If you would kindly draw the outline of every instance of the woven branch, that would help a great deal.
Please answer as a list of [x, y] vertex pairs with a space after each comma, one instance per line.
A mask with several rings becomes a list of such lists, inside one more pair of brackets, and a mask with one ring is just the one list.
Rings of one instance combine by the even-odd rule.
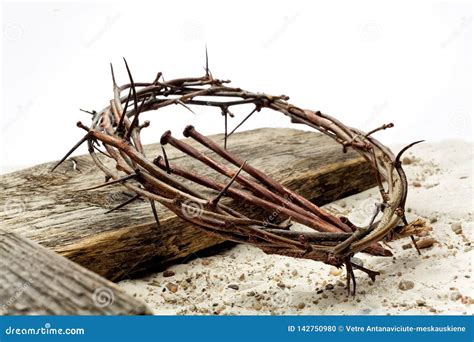
[[[287, 102], [289, 98], [285, 95], [275, 96], [247, 91], [226, 85], [231, 82], [215, 79], [209, 71], [206, 60], [206, 74], [202, 77], [177, 79], [164, 81], [160, 72], [152, 83], [135, 83], [125, 60], [130, 82], [121, 86], [117, 85], [112, 66], [113, 89], [114, 97], [104, 109], [92, 112], [92, 123], [88, 128], [79, 121], [77, 125], [88, 132], [55, 167], [63, 161], [82, 143], [87, 142], [90, 154], [98, 167], [106, 176], [106, 183], [90, 189], [116, 184], [120, 184], [137, 194], [119, 208], [139, 198], [148, 199], [159, 229], [159, 219], [156, 213], [155, 202], [162, 204], [181, 218], [191, 222], [207, 232], [228, 240], [257, 246], [267, 253], [277, 254], [320, 261], [337, 267], [346, 266], [348, 292], [355, 293], [356, 283], [353, 268], [365, 271], [373, 280], [378, 273], [364, 268], [352, 262], [351, 257], [360, 251], [380, 256], [392, 256], [391, 252], [380, 245], [379, 241], [392, 239], [407, 223], [404, 208], [407, 195], [407, 180], [400, 162], [401, 154], [415, 143], [409, 145], [396, 156], [388, 148], [372, 137], [373, 132], [393, 127], [393, 124], [384, 125], [367, 133], [347, 126], [330, 116], [317, 111], [299, 108]], [[368, 226], [358, 228], [346, 218], [332, 215], [301, 196], [288, 189], [227, 150], [227, 142], [234, 131], [253, 115], [266, 108], [281, 113], [291, 118], [291, 122], [309, 126], [329, 136], [342, 145], [343, 152], [352, 147], [367, 160], [373, 169], [381, 197]], [[223, 147], [201, 134], [192, 126], [186, 127], [183, 134], [206, 147], [210, 153], [204, 154], [186, 143], [173, 137], [169, 130], [161, 136], [162, 154], [151, 160], [146, 158], [140, 138], [140, 131], [149, 125], [148, 121], [139, 124], [139, 119], [143, 112], [161, 109], [171, 105], [179, 105], [190, 111], [197, 107], [218, 107], [224, 119], [225, 137]], [[164, 146], [169, 144], [230, 179], [226, 184], [168, 163]], [[252, 219], [221, 203], [223, 196], [250, 203], [265, 210], [270, 215], [268, 219]], [[234, 130], [228, 132], [228, 118], [233, 116], [231, 108], [252, 105], [253, 109]], [[184, 179], [216, 191], [216, 197], [207, 198], [200, 192], [185, 185]], [[309, 233], [289, 230], [292, 220], [315, 230]], [[114, 159], [116, 170], [106, 166], [105, 159]], [[225, 164], [210, 156], [215, 154], [229, 164]]]

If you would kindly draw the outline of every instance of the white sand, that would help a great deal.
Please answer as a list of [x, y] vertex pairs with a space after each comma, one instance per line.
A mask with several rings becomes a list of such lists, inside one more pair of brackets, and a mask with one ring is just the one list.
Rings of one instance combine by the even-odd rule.
[[[317, 262], [265, 254], [255, 247], [240, 245], [219, 255], [195, 260], [168, 268], [176, 274], [170, 277], [163, 277], [163, 273], [157, 273], [142, 279], [122, 281], [119, 285], [127, 292], [145, 301], [156, 314], [315, 314], [472, 314], [474, 303], [472, 264], [473, 251], [471, 246], [474, 234], [473, 211], [473, 144], [459, 141], [450, 141], [441, 143], [421, 144], [408, 153], [411, 163], [405, 166], [410, 186], [407, 206], [409, 219], [420, 217], [430, 222], [433, 230], [429, 235], [439, 242], [432, 247], [423, 249], [421, 258], [413, 248], [405, 249], [401, 246], [411, 243], [408, 238], [390, 243], [394, 256], [389, 258], [374, 257], [361, 253], [355, 256], [363, 261], [365, 267], [381, 272], [374, 285], [365, 274], [356, 271], [358, 285], [356, 299], [346, 297], [345, 282], [345, 272]], [[342, 212], [356, 223], [363, 224], [372, 213], [373, 205], [378, 199], [377, 191], [372, 189], [325, 206]], [[413, 281], [414, 288], [406, 290], [399, 289], [400, 281]], [[456, 234], [452, 229], [460, 224], [463, 233]]]

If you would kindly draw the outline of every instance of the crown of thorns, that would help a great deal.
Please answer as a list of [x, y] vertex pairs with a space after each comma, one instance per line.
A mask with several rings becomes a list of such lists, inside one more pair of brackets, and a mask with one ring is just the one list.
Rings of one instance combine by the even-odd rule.
[[[390, 122], [367, 133], [345, 125], [335, 118], [317, 111], [300, 108], [287, 102], [290, 97], [251, 92], [242, 89], [228, 86], [229, 81], [214, 78], [209, 70], [206, 55], [206, 74], [202, 77], [173, 79], [166, 82], [159, 72], [153, 82], [135, 82], [124, 58], [130, 82], [118, 87], [111, 64], [114, 97], [104, 109], [92, 112], [92, 122], [88, 128], [79, 121], [77, 125], [88, 132], [56, 165], [53, 170], [83, 143], [87, 142], [90, 155], [97, 166], [106, 176], [106, 183], [90, 188], [94, 189], [113, 184], [121, 184], [136, 194], [119, 208], [140, 197], [149, 200], [158, 228], [161, 228], [154, 202], [160, 203], [183, 219], [192, 222], [205, 231], [227, 240], [255, 245], [267, 253], [310, 259], [338, 267], [345, 265], [347, 273], [347, 290], [355, 295], [356, 285], [354, 268], [365, 272], [374, 280], [378, 272], [364, 268], [350, 260], [355, 253], [363, 252], [379, 256], [392, 256], [380, 243], [398, 237], [416, 234], [407, 222], [404, 209], [407, 196], [407, 180], [400, 161], [401, 154], [419, 141], [406, 146], [395, 156], [390, 149], [371, 136], [377, 131], [393, 127]], [[278, 182], [227, 150], [227, 140], [245, 121], [265, 107], [290, 117], [292, 122], [314, 128], [341, 144], [344, 153], [349, 147], [361, 154], [373, 169], [381, 197], [367, 226], [358, 228], [345, 217], [336, 217]], [[185, 142], [177, 139], [168, 131], [161, 136], [162, 154], [151, 160], [146, 157], [140, 138], [141, 129], [149, 125], [149, 121], [138, 123], [141, 113], [178, 104], [191, 111], [191, 107], [216, 107], [220, 109], [225, 121], [224, 142], [223, 146], [201, 134], [192, 126], [186, 126], [184, 136], [193, 139], [229, 163], [231, 167], [196, 149]], [[226, 184], [169, 163], [164, 147], [167, 143], [230, 179]], [[279, 212], [280, 223], [251, 218], [220, 202], [223, 196], [247, 202], [268, 212]], [[228, 118], [233, 116], [231, 108], [243, 105], [254, 105], [253, 109], [232, 131], [228, 132]], [[183, 184], [182, 178], [217, 192], [213, 198], [207, 198], [200, 192]], [[290, 230], [291, 220], [311, 228], [315, 232], [301, 232]], [[115, 160], [116, 170], [107, 167], [104, 158]], [[241, 184], [243, 188], [233, 186], [234, 182]]]

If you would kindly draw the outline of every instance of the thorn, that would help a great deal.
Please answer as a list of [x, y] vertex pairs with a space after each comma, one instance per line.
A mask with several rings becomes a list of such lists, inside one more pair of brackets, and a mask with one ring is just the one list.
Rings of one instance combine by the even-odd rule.
[[395, 159], [394, 165], [400, 165], [400, 159], [403, 153], [410, 148], [415, 145], [419, 143], [424, 142], [424, 140], [420, 140], [412, 143], [403, 148], [400, 151], [397, 155]]
[[418, 255], [421, 255], [421, 252], [417, 244], [413, 235], [410, 235], [411, 240], [414, 246], [417, 251]]
[[229, 133], [227, 137], [229, 137], [244, 123], [257, 111], [257, 105], [240, 123]]
[[138, 176], [138, 172], [135, 173], [130, 175], [128, 175], [118, 179], [95, 186], [88, 188], [77, 190], [80, 191], [86, 191], [93, 190], [104, 187], [119, 183], [120, 183]]
[[227, 149], [228, 128], [228, 116], [227, 109], [224, 105], [222, 108], [222, 114], [224, 117], [224, 149]]
[[112, 63], [110, 63], [110, 66], [112, 78], [113, 82], [114, 88], [117, 87], [116, 79], [115, 78], [114, 71]]
[[161, 145], [161, 147], [163, 155], [165, 162], [166, 168], [166, 172], [169, 174], [171, 174], [169, 162], [167, 156], [165, 149], [163, 145]]
[[123, 109], [121, 117], [116, 130], [119, 133], [123, 133], [123, 125], [124, 119], [128, 108], [130, 97], [131, 99], [132, 88], [130, 87], [126, 102], [125, 101], [125, 106]]
[[188, 106], [180, 100], [177, 100], [176, 103], [181, 105], [187, 109], [193, 114], [196, 115], [196, 113]]
[[125, 58], [123, 58], [127, 71], [130, 81], [130, 83], [133, 95], [134, 103], [134, 107], [135, 113], [137, 112], [138, 108], [138, 103], [136, 91], [135, 84], [133, 80], [133, 78], [127, 62]]
[[351, 288], [350, 283], [352, 279], [353, 284], [352, 293], [353, 297], [355, 297], [356, 289], [356, 281], [353, 269], [352, 264], [350, 261], [350, 258], [348, 258], [345, 262], [346, 268], [346, 272], [347, 282], [346, 280], [348, 295], [349, 297], [351, 293]]
[[158, 72], [154, 81], [153, 82], [154, 85], [157, 85], [159, 81], [159, 80], [162, 76], [162, 72]]
[[383, 209], [385, 206], [385, 204], [383, 203], [377, 203], [376, 202], [374, 211], [368, 226], [367, 230], [370, 231], [377, 216]]
[[206, 76], [209, 77], [209, 71], [208, 56], [208, 52], [207, 45], [206, 43], [205, 50], [205, 60], [206, 64], [205, 68], [206, 72]]
[[94, 110], [90, 111], [79, 108], [80, 111], [93, 115], [97, 114], [98, 113]]
[[140, 198], [140, 195], [136, 195], [131, 198], [117, 206], [105, 212], [105, 214], [107, 214], [119, 209], [123, 207]]
[[238, 176], [245, 165], [246, 163], [246, 161], [245, 160], [239, 169], [234, 175], [227, 185], [221, 190], [215, 198], [210, 201], [210, 205], [213, 207], [216, 207], [218, 203], [221, 198], [227, 191], [233, 183]]
[[375, 281], [377, 276], [381, 274], [379, 272], [368, 269], [355, 263], [351, 262], [352, 267], [366, 273], [372, 281]]
[[159, 219], [156, 208], [154, 201], [154, 200], [149, 199], [150, 203], [152, 209], [153, 215], [155, 219], [157, 228], [161, 234], [161, 227]]
[[138, 119], [139, 115], [143, 108], [144, 104], [147, 100], [150, 97], [146, 96], [142, 101], [138, 110], [139, 111], [135, 111], [135, 115], [133, 120], [125, 136], [125, 140], [127, 140], [127, 142], [130, 138], [134, 128], [138, 125]]
[[54, 165], [50, 172], [52, 172], [60, 165], [83, 143], [89, 139], [89, 133], [88, 133], [78, 141], [66, 154], [58, 163]]

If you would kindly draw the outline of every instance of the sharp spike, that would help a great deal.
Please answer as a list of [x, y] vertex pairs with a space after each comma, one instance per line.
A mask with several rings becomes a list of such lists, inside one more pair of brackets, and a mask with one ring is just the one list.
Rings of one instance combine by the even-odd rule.
[[128, 175], [116, 180], [108, 182], [95, 186], [88, 188], [78, 190], [80, 191], [86, 191], [93, 190], [108, 186], [115, 184], [120, 183], [133, 178], [137, 176], [137, 173], [133, 173], [135, 174]]
[[166, 172], [169, 174], [171, 174], [170, 167], [167, 155], [165, 149], [163, 145], [161, 145], [161, 147], [163, 155], [165, 162], [166, 168]]
[[257, 107], [255, 107], [238, 125], [226, 136], [229, 137], [243, 124], [257, 111]]
[[395, 165], [399, 165], [400, 163], [400, 159], [404, 152], [413, 146], [422, 142], [424, 142], [424, 140], [420, 140], [412, 143], [403, 148], [400, 151], [397, 155], [395, 159]]
[[177, 103], [189, 110], [192, 114], [196, 115], [196, 113], [188, 106], [183, 102], [181, 100], [177, 100]]
[[421, 252], [417, 244], [413, 235], [410, 235], [411, 240], [414, 246], [417, 251], [418, 255], [421, 255]]
[[133, 120], [129, 128], [125, 137], [125, 140], [129, 140], [133, 131], [133, 130], [139, 123], [139, 115], [143, 108], [144, 104], [148, 98], [148, 96], [142, 100], [142, 101], [139, 108], [138, 107], [138, 111], [135, 111], [135, 115]]
[[208, 54], [207, 44], [206, 43], [205, 50], [205, 60], [206, 64], [205, 68], [206, 72], [206, 76], [209, 77], [210, 74], [209, 71]]
[[244, 162], [239, 169], [234, 175], [227, 185], [221, 190], [215, 198], [210, 201], [210, 205], [214, 207], [217, 206], [218, 203], [221, 198], [227, 191], [236, 179], [242, 170], [246, 163], [246, 161], [244, 161]]
[[66, 154], [58, 163], [54, 165], [50, 172], [52, 172], [60, 165], [83, 143], [89, 139], [89, 133], [88, 133], [75, 144]]
[[133, 95], [134, 103], [134, 107], [135, 113], [137, 112], [138, 108], [138, 103], [136, 91], [135, 84], [133, 80], [133, 78], [127, 62], [125, 58], [123, 58], [127, 71], [130, 81], [130, 83]]
[[117, 87], [116, 79], [115, 78], [114, 71], [112, 63], [110, 63], [111, 74], [112, 76], [113, 84], [114, 88]]
[[117, 206], [105, 212], [105, 214], [107, 214], [124, 207], [125, 206], [140, 198], [140, 195], [136, 195], [131, 198]]
[[86, 113], [93, 115], [95, 115], [97, 112], [95, 110], [91, 111], [85, 110], [80, 108], [79, 110]]
[[228, 117], [227, 108], [223, 107], [222, 109], [222, 113], [224, 116], [224, 149], [227, 149], [227, 145], [228, 131]]
[[131, 97], [132, 92], [132, 88], [130, 87], [126, 102], [121, 115], [119, 123], [117, 127], [117, 132], [122, 133], [123, 133], [123, 124], [126, 113], [129, 105], [129, 101]]
[[156, 207], [154, 201], [150, 199], [150, 203], [157, 227], [161, 235], [161, 226], [157, 212]]

